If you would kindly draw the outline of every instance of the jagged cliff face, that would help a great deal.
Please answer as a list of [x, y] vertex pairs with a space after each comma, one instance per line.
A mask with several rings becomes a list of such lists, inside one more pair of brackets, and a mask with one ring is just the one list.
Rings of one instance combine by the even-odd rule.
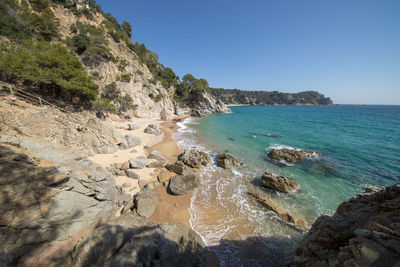
[[367, 188], [366, 192], [355, 197], [341, 204], [337, 209], [336, 213], [332, 216], [323, 215], [316, 220], [308, 233], [295, 250], [293, 255], [285, 265], [290, 266], [400, 266], [400, 184], [398, 184], [381, 190], [374, 188]]
[[[56, 17], [60, 20], [60, 32], [62, 40], [71, 37], [71, 26], [78, 22], [91, 25], [104, 30], [108, 48], [113, 56], [120, 59], [126, 60], [126, 66], [122, 67], [118, 65], [118, 62], [108, 61], [97, 64], [84, 64], [88, 74], [97, 73], [99, 78], [94, 82], [99, 85], [100, 89], [115, 81], [118, 89], [124, 94], [130, 95], [133, 100], [133, 104], [138, 106], [133, 111], [127, 112], [131, 115], [139, 117], [150, 117], [159, 118], [161, 114], [165, 114], [167, 118], [175, 114], [190, 113], [190, 107], [180, 105], [173, 99], [176, 87], [165, 88], [160, 81], [154, 79], [153, 75], [146, 65], [139, 61], [139, 56], [128, 47], [125, 42], [121, 42], [117, 43], [107, 32], [104, 28], [104, 23], [105, 19], [103, 15], [97, 12], [90, 20], [84, 16], [77, 16], [71, 10], [60, 5], [53, 6]], [[222, 102], [218, 101], [209, 93], [205, 92], [204, 97], [200, 98], [199, 106], [195, 108], [202, 110], [201, 114], [206, 114], [216, 112], [226, 112], [228, 110]], [[118, 81], [119, 77], [125, 74], [131, 75], [130, 81]], [[80, 57], [82, 62], [82, 55]]]

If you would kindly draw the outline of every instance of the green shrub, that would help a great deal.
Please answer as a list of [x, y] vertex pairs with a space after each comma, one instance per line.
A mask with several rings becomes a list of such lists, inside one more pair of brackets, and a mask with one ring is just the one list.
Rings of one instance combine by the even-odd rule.
[[118, 68], [121, 70], [125, 69], [128, 65], [128, 61], [125, 59], [120, 59], [118, 63]]
[[12, 1], [3, 1], [5, 2], [0, 1], [0, 35], [8, 37], [9, 39], [16, 40], [26, 39], [32, 35], [31, 31], [28, 28], [19, 17], [16, 13], [13, 12], [13, 8], [16, 8], [15, 3], [13, 6]]
[[126, 35], [130, 38], [131, 38], [132, 27], [131, 26], [129, 22], [125, 21], [122, 24], [122, 28]]
[[131, 78], [131, 75], [129, 74], [121, 74], [118, 79], [119, 81], [124, 82], [130, 82]]
[[114, 60], [114, 58], [111, 53], [109, 48], [106, 47], [101, 45], [99, 46], [94, 46], [90, 45], [85, 51], [82, 55], [82, 62], [87, 66], [98, 66], [100, 63]]
[[106, 98], [110, 100], [111, 101], [116, 101], [119, 97], [121, 93], [121, 92], [117, 87], [116, 83], [114, 82], [111, 83], [106, 85], [103, 91], [101, 96], [102, 98]]
[[154, 99], [155, 102], [159, 102], [163, 97], [163, 94], [160, 93], [156, 95]]
[[128, 95], [124, 95], [126, 96], [121, 96], [118, 100], [118, 105], [119, 105], [118, 109], [120, 113], [123, 112], [125, 112], [129, 110], [137, 108], [137, 107], [138, 106], [133, 104], [133, 99]]
[[136, 73], [139, 75], [143, 75], [144, 73], [140, 70], [136, 70]]
[[32, 7], [35, 11], [40, 12], [45, 9], [49, 7], [51, 3], [50, 0], [29, 0], [30, 3]]
[[101, 99], [97, 99], [94, 103], [94, 106], [95, 110], [109, 113], [113, 113], [113, 114], [117, 113], [117, 111], [116, 107], [112, 104], [110, 100], [105, 98], [99, 98]]
[[44, 41], [36, 41], [28, 40], [18, 44], [1, 42], [0, 51], [0, 77], [9, 81], [22, 80], [33, 82], [43, 85], [47, 88], [53, 89], [61, 94], [65, 93], [67, 95], [78, 96], [83, 100], [93, 100], [97, 97], [98, 91], [98, 86], [92, 82], [92, 78], [88, 76], [84, 73], [84, 69], [78, 58], [74, 56], [64, 47], [60, 44], [54, 44]]
[[157, 82], [158, 81], [154, 78], [152, 78], [148, 80], [151, 84], [155, 85]]
[[94, 80], [99, 80], [103, 79], [103, 78], [102, 74], [101, 76], [99, 72], [95, 71], [91, 73], [92, 76]]

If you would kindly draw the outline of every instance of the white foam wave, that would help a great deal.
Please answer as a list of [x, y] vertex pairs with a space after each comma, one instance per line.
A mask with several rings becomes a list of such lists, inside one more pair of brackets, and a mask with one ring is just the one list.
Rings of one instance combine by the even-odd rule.
[[290, 146], [279, 144], [271, 144], [270, 146], [266, 148], [266, 150], [279, 149], [288, 149], [295, 150], [299, 151], [303, 149], [297, 148], [295, 148]]

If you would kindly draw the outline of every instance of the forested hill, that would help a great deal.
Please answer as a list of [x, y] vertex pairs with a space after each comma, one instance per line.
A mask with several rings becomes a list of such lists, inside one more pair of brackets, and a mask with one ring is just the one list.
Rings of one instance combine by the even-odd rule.
[[331, 99], [315, 91], [305, 91], [297, 93], [285, 93], [277, 91], [249, 91], [234, 89], [212, 88], [211, 92], [215, 97], [223, 102], [228, 105], [237, 104], [260, 105], [332, 105], [333, 103]]

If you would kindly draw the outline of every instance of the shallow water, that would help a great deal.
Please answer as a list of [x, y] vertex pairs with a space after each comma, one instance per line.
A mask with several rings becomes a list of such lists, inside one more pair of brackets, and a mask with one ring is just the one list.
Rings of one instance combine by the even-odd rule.
[[[362, 193], [367, 185], [386, 186], [399, 183], [400, 167], [400, 106], [339, 106], [303, 107], [283, 106], [278, 107], [264, 106], [260, 107], [232, 107], [233, 114], [214, 114], [198, 120], [190, 119], [181, 124], [182, 128], [174, 137], [183, 148], [196, 148], [206, 151], [214, 158], [218, 153], [228, 152], [248, 165], [241, 169], [226, 171], [213, 165], [206, 167], [202, 175], [203, 181], [202, 186], [195, 191], [190, 209], [192, 226], [219, 257], [223, 266], [266, 266], [281, 265], [284, 259], [293, 249], [303, 234], [282, 222], [272, 213], [267, 211], [246, 195], [246, 191], [255, 191], [269, 196], [286, 208], [304, 218], [311, 224], [321, 214], [333, 214], [339, 204], [358, 193]], [[293, 195], [272, 194], [259, 187], [259, 178], [265, 170], [293, 178], [301, 185], [301, 191]], [[269, 161], [266, 155], [271, 149], [284, 146], [302, 149], [309, 149], [321, 152], [323, 156], [310, 159], [298, 164], [276, 164]]]

